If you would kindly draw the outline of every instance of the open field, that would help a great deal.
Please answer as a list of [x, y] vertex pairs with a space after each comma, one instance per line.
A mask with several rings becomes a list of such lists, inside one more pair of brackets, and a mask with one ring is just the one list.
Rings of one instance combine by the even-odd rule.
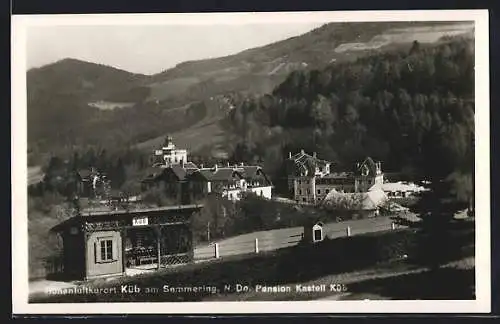
[[109, 110], [127, 108], [131, 107], [135, 104], [134, 103], [126, 102], [116, 102], [102, 101], [98, 101], [96, 102], [92, 102], [88, 103], [89, 106], [97, 108], [103, 110]]
[[407, 27], [409, 28], [395, 28], [379, 35], [374, 36], [369, 42], [359, 42], [345, 43], [338, 46], [335, 50], [336, 53], [340, 53], [352, 51], [375, 50], [380, 49], [385, 46], [392, 44], [409, 42], [413, 41], [417, 41], [421, 43], [431, 43], [438, 42], [443, 37], [452, 37], [462, 35], [472, 35], [474, 26], [470, 23], [466, 23], [447, 26]]
[[[176, 146], [185, 148], [190, 152], [196, 152], [202, 148], [224, 142], [225, 137], [225, 133], [219, 122], [227, 115], [217, 104], [206, 104], [206, 110], [205, 115], [200, 121], [189, 127], [186, 127], [177, 131], [168, 133], [175, 139]], [[156, 149], [162, 145], [165, 139], [166, 134], [159, 136], [137, 144], [135, 145], [138, 149], [150, 151]], [[191, 103], [186, 105], [166, 110], [168, 112], [174, 112], [182, 113], [187, 111], [193, 103]]]
[[[300, 239], [300, 236], [303, 232], [303, 227], [287, 228], [249, 233], [219, 241], [219, 253], [220, 257], [224, 257], [241, 254], [252, 253], [254, 252], [255, 239], [258, 239], [260, 251], [268, 251], [275, 250], [296, 245]], [[324, 224], [324, 236], [333, 239], [334, 238], [343, 237], [347, 235], [346, 230], [348, 226], [351, 228], [351, 235], [357, 235], [367, 233], [382, 231], [388, 231], [391, 227], [392, 219], [388, 217], [379, 217], [366, 219], [343, 221], [344, 222]], [[213, 244], [206, 246], [198, 246], [195, 250], [195, 259], [202, 259], [213, 258], [215, 252]]]

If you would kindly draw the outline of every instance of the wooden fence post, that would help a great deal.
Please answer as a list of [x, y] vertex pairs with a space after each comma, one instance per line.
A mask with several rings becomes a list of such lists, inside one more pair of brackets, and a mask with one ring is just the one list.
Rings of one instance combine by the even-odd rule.
[[219, 257], [219, 247], [218, 243], [216, 243], [214, 244], [215, 254], [215, 258], [218, 259]]
[[396, 229], [396, 225], [393, 221], [391, 224], [391, 229], [394, 230]]
[[255, 249], [255, 253], [259, 253], [259, 249], [258, 238], [255, 238], [255, 242], [254, 245]]
[[351, 235], [351, 230], [350, 226], [347, 226], [346, 231], [347, 236], [350, 237]]

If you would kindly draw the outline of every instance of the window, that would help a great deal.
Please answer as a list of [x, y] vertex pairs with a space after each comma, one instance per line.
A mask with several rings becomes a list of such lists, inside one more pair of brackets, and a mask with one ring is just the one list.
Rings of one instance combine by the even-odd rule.
[[101, 258], [102, 261], [109, 261], [113, 259], [112, 246], [112, 240], [104, 240], [100, 242]]
[[306, 198], [302, 198], [303, 202], [306, 202]]
[[326, 193], [328, 194], [330, 190], [328, 189], [326, 189]]
[[96, 245], [95, 256], [96, 262], [107, 262], [114, 261], [113, 244], [113, 240], [110, 238], [106, 238], [102, 239], [98, 239]]
[[321, 194], [321, 190], [319, 188], [317, 191], [318, 194]]
[[299, 190], [299, 195], [303, 194], [302, 193], [302, 190], [300, 188]]

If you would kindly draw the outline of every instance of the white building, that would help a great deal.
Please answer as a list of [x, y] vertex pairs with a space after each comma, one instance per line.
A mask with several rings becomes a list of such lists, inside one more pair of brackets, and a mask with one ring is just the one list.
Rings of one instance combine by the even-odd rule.
[[289, 153], [288, 171], [289, 177], [289, 188], [295, 201], [302, 204], [318, 204], [333, 190], [341, 193], [368, 192], [371, 187], [383, 183], [383, 175], [380, 162], [375, 162], [369, 157], [360, 163], [357, 163], [355, 172], [332, 172], [331, 162], [323, 160], [317, 158], [316, 153], [310, 155], [302, 151], [294, 155]]
[[395, 199], [406, 198], [410, 198], [421, 192], [426, 191], [427, 189], [414, 183], [409, 182], [405, 182], [399, 181], [400, 182], [384, 183], [382, 186], [382, 190], [386, 193], [389, 198]]
[[230, 200], [235, 201], [240, 200], [243, 192], [250, 192], [267, 199], [272, 199], [272, 184], [260, 166], [246, 166], [240, 163], [240, 165], [221, 167], [215, 165], [211, 168], [201, 168], [191, 174], [188, 180], [190, 184], [189, 188], [192, 201], [204, 197], [207, 193], [216, 192]]
[[171, 136], [167, 136], [166, 140], [162, 149], [155, 151], [155, 163], [161, 163], [167, 166], [179, 164], [187, 163], [187, 149], [177, 149], [175, 145]]
[[382, 186], [384, 182], [384, 177], [381, 168], [381, 162], [375, 162], [369, 157], [362, 162], [356, 164], [355, 181], [355, 192], [368, 192], [372, 186]]

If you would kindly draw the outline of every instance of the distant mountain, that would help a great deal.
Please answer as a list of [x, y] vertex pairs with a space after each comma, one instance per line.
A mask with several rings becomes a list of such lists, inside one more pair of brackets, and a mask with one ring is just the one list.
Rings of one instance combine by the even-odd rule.
[[389, 50], [398, 44], [410, 43], [414, 40], [412, 34], [421, 41], [434, 41], [443, 35], [463, 32], [463, 28], [470, 28], [470, 24], [450, 22], [355, 22], [353, 23], [329, 23], [302, 35], [260, 47], [247, 50], [234, 55], [212, 59], [184, 62], [172, 68], [151, 77], [149, 85], [152, 89], [151, 97], [160, 100], [167, 99], [184, 94], [192, 100], [197, 100], [231, 91], [242, 91], [256, 93], [268, 93], [278, 84], [282, 82], [289, 73], [295, 70], [319, 69], [329, 64], [352, 60], [381, 51]]
[[[106, 100], [110, 101], [117, 100], [126, 100], [127, 92], [133, 89], [137, 89], [146, 79], [145, 75], [132, 73], [109, 66], [87, 62], [70, 58], [67, 58], [39, 68], [30, 69], [27, 73], [27, 81], [29, 94], [29, 98], [35, 99], [44, 92], [53, 97], [60, 96], [73, 96], [86, 101], [101, 100]], [[140, 101], [145, 98], [139, 98], [134, 101]]]
[[[28, 100], [28, 138], [30, 151], [33, 157], [47, 152], [68, 151], [84, 145], [118, 146], [144, 142], [155, 143], [159, 140], [151, 140], [167, 133], [180, 132], [181, 137], [191, 127], [196, 127], [189, 135], [200, 134], [189, 146], [196, 147], [214, 144], [210, 134], [219, 134], [224, 131], [217, 122], [225, 117], [230, 107], [224, 100], [216, 99], [231, 93], [243, 96], [269, 93], [293, 71], [319, 69], [383, 51], [389, 51], [402, 46], [409, 47], [416, 38], [422, 43], [438, 42], [441, 38], [471, 31], [471, 23], [431, 22], [362, 22], [356, 23], [331, 23], [299, 36], [221, 58], [184, 62], [175, 67], [151, 76], [132, 73], [111, 67], [72, 59], [65, 59], [43, 67], [29, 70], [27, 74]], [[141, 148], [150, 150], [151, 146], [140, 144]], [[210, 127], [211, 131], [205, 134], [204, 127]]]

